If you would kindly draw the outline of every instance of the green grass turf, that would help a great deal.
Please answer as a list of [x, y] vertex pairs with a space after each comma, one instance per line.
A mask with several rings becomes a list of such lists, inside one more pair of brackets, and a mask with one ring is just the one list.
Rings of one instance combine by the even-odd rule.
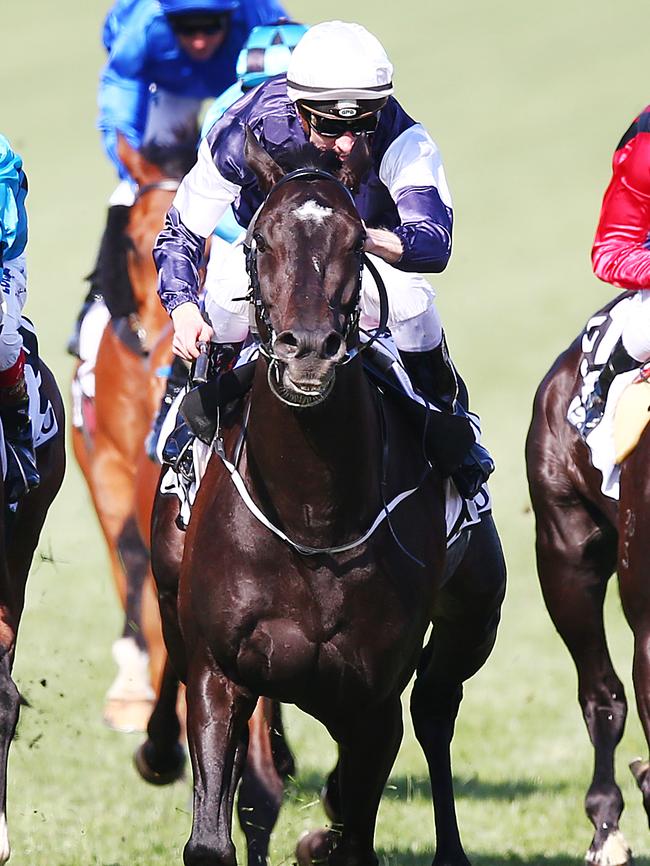
[[[290, 7], [296, 17], [311, 22], [337, 17], [364, 22], [382, 39], [395, 63], [397, 94], [407, 109], [428, 127], [441, 148], [456, 208], [455, 251], [448, 271], [434, 280], [453, 355], [468, 382], [499, 468], [491, 488], [511, 574], [498, 646], [483, 671], [468, 684], [454, 743], [454, 764], [460, 820], [466, 846], [476, 866], [500, 863], [563, 866], [580, 860], [591, 838], [582, 803], [593, 760], [575, 698], [575, 674], [543, 608], [533, 566], [533, 526], [524, 479], [523, 444], [534, 388], [550, 362], [611, 292], [590, 275], [589, 251], [613, 148], [635, 113], [648, 102], [647, 5], [640, 0], [559, 2], [409, 0], [395, 4], [356, 0], [294, 0]], [[28, 589], [28, 605], [19, 640], [15, 677], [32, 707], [24, 709], [10, 761], [9, 814], [14, 863], [32, 866], [150, 866], [177, 863], [189, 830], [189, 784], [158, 791], [138, 780], [129, 758], [139, 738], [111, 733], [100, 725], [101, 700], [114, 672], [108, 651], [121, 623], [94, 514], [72, 457], [65, 485], [47, 523]], [[30, 313], [38, 326], [42, 348], [66, 391], [71, 365], [62, 349], [84, 292], [81, 276], [91, 268], [113, 179], [94, 128], [96, 78], [102, 59], [100, 24], [107, 4], [98, 0], [26, 0], [2, 14], [0, 127], [24, 156], [30, 179]], [[424, 761], [409, 728], [380, 812], [377, 841], [382, 863], [422, 866], [430, 862], [434, 839]], [[335, 753], [317, 724], [290, 710], [288, 730], [299, 761], [299, 776], [288, 797], [273, 844], [272, 864], [291, 862], [298, 832], [323, 822], [317, 794]], [[624, 762], [646, 750], [634, 710], [620, 750], [619, 775], [627, 805], [622, 825], [641, 863], [649, 864], [647, 822]], [[630, 694], [630, 642], [614, 590], [607, 605], [613, 656]]]

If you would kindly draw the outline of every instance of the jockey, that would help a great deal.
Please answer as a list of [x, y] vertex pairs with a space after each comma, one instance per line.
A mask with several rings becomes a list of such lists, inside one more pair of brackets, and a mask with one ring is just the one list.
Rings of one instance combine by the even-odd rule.
[[613, 174], [604, 197], [592, 252], [593, 272], [602, 280], [615, 286], [636, 293], [635, 303], [623, 327], [622, 335], [601, 373], [586, 407], [585, 431], [592, 429], [599, 421], [610, 386], [616, 375], [636, 368], [650, 359], [650, 187], [650, 105], [633, 122], [617, 146], [613, 158]]
[[20, 157], [13, 152], [6, 138], [0, 135], [0, 281], [2, 291], [2, 303], [0, 309], [0, 417], [7, 447], [7, 476], [5, 484], [5, 502], [13, 503], [40, 483], [35, 455], [32, 426], [29, 414], [29, 403], [24, 372], [25, 355], [19, 330], [21, 315], [26, 299], [26, 270], [25, 249], [27, 241], [27, 217], [25, 207], [25, 198], [27, 194], [27, 182]]
[[[116, 0], [104, 23], [103, 40], [109, 56], [100, 76], [98, 99], [99, 113], [98, 124], [106, 152], [115, 165], [121, 181], [109, 200], [107, 222], [96, 265], [90, 277], [91, 286], [67, 349], [73, 354], [78, 354], [79, 331], [83, 318], [95, 299], [102, 296], [101, 276], [103, 260], [124, 248], [120, 242], [128, 217], [128, 208], [134, 201], [136, 186], [121, 163], [117, 151], [117, 137], [120, 132], [135, 150], [150, 145], [166, 146], [197, 139], [198, 114], [203, 100], [215, 97], [235, 82], [235, 67], [238, 55], [252, 28], [287, 16], [279, 0]], [[133, 312], [133, 298], [128, 290], [105, 299], [112, 316], [126, 316]]]
[[[360, 25], [332, 20], [312, 27], [295, 48], [286, 76], [275, 77], [235, 103], [212, 128], [199, 148], [198, 162], [181, 183], [153, 253], [159, 272], [159, 294], [174, 323], [173, 351], [188, 361], [198, 356], [197, 342], [213, 339], [220, 344], [244, 341], [248, 332], [248, 301], [231, 300], [248, 294], [243, 245], [232, 247], [223, 262], [220, 280], [206, 290], [205, 306], [211, 325], [204, 320], [198, 306], [197, 272], [206, 240], [223, 213], [233, 202], [239, 224], [245, 228], [264, 198], [255, 177], [244, 161], [244, 128], [247, 124], [272, 157], [308, 141], [345, 161], [359, 133], [370, 135], [373, 165], [354, 201], [366, 225], [365, 251], [372, 255], [386, 286], [389, 302], [388, 324], [414, 386], [450, 411], [463, 411], [457, 403], [458, 381], [448, 356], [433, 290], [421, 272], [440, 272], [446, 267], [451, 252], [452, 206], [439, 151], [426, 130], [407, 115], [393, 95], [392, 66], [380, 42]], [[487, 451], [475, 444], [467, 459], [465, 492], [473, 495], [494, 468]], [[380, 298], [372, 280], [364, 274], [361, 302], [363, 326], [377, 324]]]

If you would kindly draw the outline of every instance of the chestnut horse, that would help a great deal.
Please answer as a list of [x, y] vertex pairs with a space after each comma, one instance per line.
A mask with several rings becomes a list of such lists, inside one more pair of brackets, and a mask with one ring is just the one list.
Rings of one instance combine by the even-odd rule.
[[123, 730], [144, 730], [154, 698], [151, 681], [157, 686], [165, 660], [157, 602], [151, 582], [147, 582], [149, 555], [138, 528], [135, 499], [139, 484], [144, 478], [154, 492], [158, 472], [149, 473], [143, 445], [152, 423], [149, 355], [170, 322], [158, 300], [152, 250], [179, 181], [195, 159], [195, 142], [179, 147], [155, 150], [155, 163], [133, 148], [120, 136], [118, 147], [120, 158], [140, 188], [135, 203], [130, 209], [126, 234], [128, 272], [138, 313], [128, 319], [110, 320], [102, 336], [95, 365], [95, 432], [73, 428], [73, 449], [88, 485], [107, 545], [118, 596], [126, 614], [122, 637], [113, 647], [119, 671], [107, 697], [103, 717], [110, 726]]
[[[623, 684], [613, 668], [604, 631], [603, 606], [610, 576], [617, 571], [622, 607], [634, 635], [633, 679], [637, 705], [646, 739], [650, 741], [650, 598], [647, 573], [647, 543], [650, 536], [650, 432], [647, 428], [634, 452], [621, 465], [619, 502], [601, 493], [602, 474], [592, 466], [587, 445], [567, 419], [568, 404], [579, 388], [583, 332], [557, 359], [537, 389], [526, 449], [529, 488], [536, 519], [536, 545], [538, 574], [548, 611], [576, 666], [578, 678], [578, 697], [595, 755], [594, 773], [584, 803], [595, 832], [586, 856], [587, 863], [614, 866], [631, 862], [631, 852], [618, 824], [624, 805], [621, 791], [615, 780], [614, 755], [623, 733], [628, 710]], [[642, 792], [645, 809], [650, 819], [650, 763], [638, 759], [629, 766]]]
[[[223, 454], [239, 451], [235, 485], [219, 457], [212, 455], [195, 502], [185, 541], [174, 522], [179, 507], [173, 497], [157, 494], [152, 523], [152, 565], [159, 590], [165, 637], [171, 660], [187, 685], [188, 733], [194, 778], [193, 827], [183, 855], [187, 866], [234, 866], [236, 859], [230, 831], [234, 797], [247, 753], [247, 721], [260, 695], [295, 704], [321, 721], [339, 746], [339, 763], [326, 784], [325, 801], [337, 831], [315, 831], [299, 842], [299, 862], [377, 866], [373, 842], [378, 803], [402, 738], [401, 693], [418, 667], [411, 705], [416, 733], [429, 763], [437, 829], [436, 865], [467, 866], [455, 815], [449, 750], [464, 681], [480, 668], [493, 648], [505, 584], [505, 565], [492, 517], [486, 513], [452, 556], [446, 553], [445, 487], [437, 469], [423, 459], [419, 432], [392, 403], [380, 403], [355, 354], [364, 227], [347, 187], [355, 187], [370, 166], [367, 142], [361, 137], [336, 177], [318, 150], [313, 153], [314, 166], [286, 174], [247, 131], [246, 158], [267, 197], [252, 229], [251, 272], [262, 345], [242, 429], [226, 431]], [[171, 745], [150, 724], [147, 750], [161, 759]], [[429, 622], [435, 623], [430, 643], [422, 649]]]
[[41, 389], [42, 399], [50, 401], [58, 429], [55, 434], [36, 449], [37, 464], [41, 480], [40, 485], [21, 499], [14, 512], [5, 506], [3, 488], [0, 484], [0, 787], [0, 864], [9, 860], [10, 850], [7, 830], [6, 805], [8, 751], [17, 725], [21, 698], [11, 675], [15, 654], [17, 633], [24, 606], [26, 582], [33, 558], [47, 513], [61, 486], [65, 469], [65, 420], [61, 395], [52, 374], [40, 359]]

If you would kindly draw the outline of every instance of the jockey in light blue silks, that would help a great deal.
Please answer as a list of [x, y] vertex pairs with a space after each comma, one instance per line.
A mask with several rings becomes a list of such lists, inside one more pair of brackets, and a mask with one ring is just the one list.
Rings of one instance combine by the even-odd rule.
[[35, 459], [32, 424], [29, 415], [29, 404], [24, 372], [25, 355], [19, 327], [21, 315], [26, 299], [26, 270], [25, 249], [27, 241], [27, 217], [25, 207], [25, 198], [27, 194], [27, 180], [22, 167], [22, 160], [11, 148], [7, 139], [0, 135], [0, 285], [2, 292], [0, 311], [0, 414], [7, 450], [7, 477], [5, 487], [5, 502], [14, 503], [23, 495], [38, 485], [40, 480]]
[[[118, 248], [128, 216], [128, 208], [134, 201], [135, 185], [117, 156], [117, 134], [121, 133], [136, 150], [151, 144], [166, 146], [196, 135], [197, 117], [203, 100], [217, 96], [236, 81], [235, 68], [238, 54], [254, 26], [276, 21], [287, 16], [279, 0], [116, 0], [105, 21], [102, 37], [109, 56], [101, 73], [98, 98], [99, 112], [98, 124], [106, 151], [116, 166], [121, 182], [110, 198], [107, 224], [97, 263], [91, 276], [91, 288], [68, 349], [78, 355], [79, 327], [85, 313], [102, 290], [98, 277], [102, 272], [101, 255], [111, 255]], [[134, 313], [134, 302], [130, 292], [128, 297], [105, 297], [111, 315], [118, 317]]]
[[[307, 26], [294, 22], [282, 21], [275, 24], [262, 25], [253, 29], [239, 54], [236, 67], [238, 80], [213, 102], [205, 115], [201, 131], [201, 139], [205, 138], [215, 123], [219, 121], [227, 109], [244, 95], [272, 77], [286, 72], [293, 50], [307, 30]], [[212, 261], [218, 262], [225, 249], [242, 235], [242, 228], [236, 219], [233, 211], [230, 207], [221, 218], [211, 238], [210, 257], [206, 271], [205, 285], [206, 291], [214, 280], [219, 280], [219, 267], [214, 265]], [[156, 459], [156, 446], [163, 422], [177, 394], [187, 383], [188, 372], [186, 364], [175, 356], [167, 377], [166, 389], [147, 444], [147, 451], [152, 459]]]

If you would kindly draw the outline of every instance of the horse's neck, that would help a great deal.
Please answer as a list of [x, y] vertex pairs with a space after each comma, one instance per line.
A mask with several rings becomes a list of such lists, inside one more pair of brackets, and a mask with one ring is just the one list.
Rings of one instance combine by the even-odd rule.
[[259, 500], [270, 506], [287, 531], [293, 530], [302, 542], [317, 545], [339, 543], [341, 533], [361, 534], [380, 508], [381, 438], [379, 419], [370, 389], [358, 362], [339, 369], [333, 391], [323, 403], [315, 407], [299, 410], [284, 405], [270, 390], [266, 381], [265, 363], [260, 361], [256, 371], [247, 438], [247, 474]]

